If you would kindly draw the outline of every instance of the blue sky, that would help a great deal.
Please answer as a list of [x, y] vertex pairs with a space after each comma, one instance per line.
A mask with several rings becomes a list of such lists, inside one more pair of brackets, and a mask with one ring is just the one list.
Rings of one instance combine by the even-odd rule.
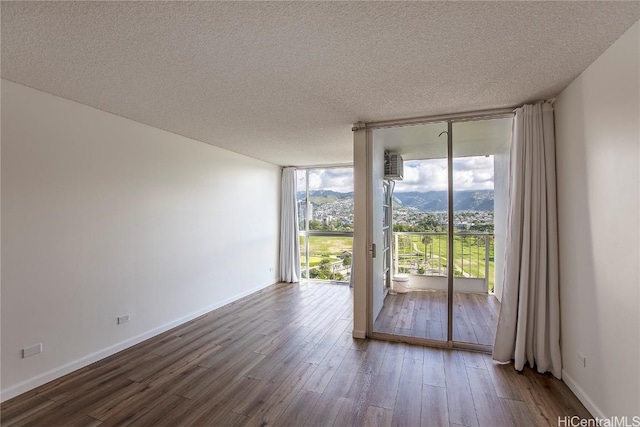
[[[447, 190], [447, 163], [446, 159], [433, 159], [418, 161], [404, 161], [404, 180], [396, 182], [395, 192]], [[454, 190], [472, 190], [493, 189], [494, 179], [493, 156], [480, 156], [454, 159]], [[351, 168], [332, 168], [319, 170], [310, 170], [309, 179], [309, 185], [311, 190], [323, 189], [341, 192], [348, 192], [353, 191], [353, 176]], [[304, 170], [299, 170], [298, 175], [298, 191], [304, 190]]]

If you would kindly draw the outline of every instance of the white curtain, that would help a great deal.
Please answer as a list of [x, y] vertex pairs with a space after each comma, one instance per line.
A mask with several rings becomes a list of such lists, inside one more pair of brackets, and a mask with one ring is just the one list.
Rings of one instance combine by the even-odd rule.
[[559, 302], [555, 151], [553, 108], [551, 104], [546, 102], [533, 105], [526, 105], [516, 110], [513, 128], [513, 138], [510, 155], [509, 200], [504, 278], [503, 285], [503, 296], [494, 347], [493, 359], [503, 362], [513, 361], [517, 370], [522, 370], [527, 362], [539, 372], [549, 372], [561, 379], [560, 326]]
[[280, 280], [286, 282], [299, 282], [300, 278], [300, 260], [299, 241], [298, 218], [298, 211], [296, 197], [296, 179], [295, 168], [284, 168], [282, 173], [281, 200], [281, 225], [280, 248]]

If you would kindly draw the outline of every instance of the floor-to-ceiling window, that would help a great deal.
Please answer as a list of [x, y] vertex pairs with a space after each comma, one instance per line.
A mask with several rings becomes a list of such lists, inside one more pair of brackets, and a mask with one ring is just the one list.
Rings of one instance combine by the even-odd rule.
[[297, 195], [299, 215], [301, 272], [303, 280], [346, 282], [350, 282], [353, 241], [353, 167], [326, 167], [326, 168], [297, 169]]

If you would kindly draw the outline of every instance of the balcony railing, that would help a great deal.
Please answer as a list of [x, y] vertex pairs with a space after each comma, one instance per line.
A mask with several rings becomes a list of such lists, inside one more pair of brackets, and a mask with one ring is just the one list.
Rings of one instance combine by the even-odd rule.
[[[394, 232], [394, 245], [393, 249], [394, 259], [393, 265], [395, 274], [402, 273], [419, 276], [440, 277], [446, 277], [448, 268], [447, 237], [447, 232]], [[489, 233], [467, 232], [455, 232], [454, 237], [454, 278], [459, 279], [484, 279], [485, 284], [484, 289], [489, 292], [493, 292], [494, 284], [494, 235]]]
[[[350, 280], [353, 245], [353, 232], [333, 232], [312, 231], [300, 233], [300, 257], [302, 278], [308, 280], [321, 280], [346, 282]], [[447, 278], [447, 232], [393, 232], [393, 274], [403, 273], [422, 277]], [[454, 275], [457, 282], [466, 279], [483, 282], [474, 286], [481, 286], [484, 292], [493, 292], [494, 282], [494, 236], [490, 233], [466, 232], [454, 233]], [[304, 256], [308, 251], [309, 257]]]

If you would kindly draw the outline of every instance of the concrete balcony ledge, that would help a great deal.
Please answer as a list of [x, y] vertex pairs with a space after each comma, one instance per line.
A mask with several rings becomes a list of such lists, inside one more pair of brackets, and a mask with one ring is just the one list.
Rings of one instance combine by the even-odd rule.
[[[405, 285], [411, 290], [428, 290], [447, 291], [447, 278], [442, 276], [436, 276], [414, 275], [408, 274], [409, 280]], [[487, 284], [484, 278], [474, 278], [454, 277], [454, 292], [462, 292], [484, 294], [488, 294]]]

